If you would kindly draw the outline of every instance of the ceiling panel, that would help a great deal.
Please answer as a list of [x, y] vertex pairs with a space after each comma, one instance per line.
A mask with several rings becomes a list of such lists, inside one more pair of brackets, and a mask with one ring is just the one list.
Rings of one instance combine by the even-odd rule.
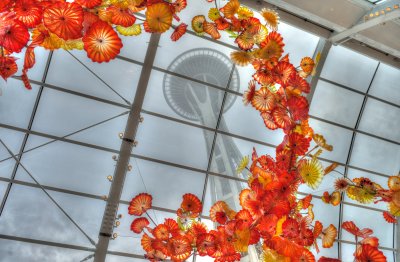
[[[16, 236], [76, 245], [91, 246], [90, 242], [84, 236], [50, 200], [41, 189], [17, 185], [13, 184], [12, 188], [0, 222], [0, 233], [8, 235]], [[104, 211], [105, 203], [104, 201], [85, 198], [61, 193], [49, 192], [54, 198], [68, 213], [76, 222], [92, 239], [96, 239], [100, 228], [101, 217]]]
[[366, 92], [374, 75], [378, 62], [365, 56], [340, 46], [333, 46], [330, 50], [322, 71], [320, 76], [322, 77], [362, 92]]
[[371, 98], [367, 100], [367, 101], [361, 120], [359, 127], [360, 130], [400, 143], [400, 132], [397, 131], [400, 125], [400, 107], [395, 107]]
[[275, 148], [240, 139], [227, 135], [217, 134], [216, 145], [214, 149], [212, 161], [210, 169], [212, 171], [224, 175], [237, 177], [245, 179], [247, 178], [247, 171], [245, 170], [240, 174], [236, 174], [236, 168], [244, 156], [251, 156], [253, 152], [253, 148], [255, 148], [259, 156], [266, 154], [273, 156], [275, 156]]
[[[38, 107], [32, 129], [36, 131], [52, 134], [58, 136], [64, 136], [105, 120], [111, 117], [113, 117], [126, 111], [124, 108], [114, 106], [77, 96], [49, 89], [45, 89], [43, 93], [42, 92], [41, 102]], [[124, 126], [119, 123], [120, 126], [114, 130], [115, 138]], [[83, 142], [88, 142], [93, 139], [89, 136], [81, 136]]]
[[[313, 128], [315, 133], [323, 135], [329, 145], [333, 145], [333, 151], [329, 152], [329, 151], [324, 150], [320, 157], [337, 162], [342, 163], [346, 163], [347, 158], [350, 145], [353, 133], [353, 132], [346, 129], [329, 124], [318, 120], [310, 119], [309, 124]], [[317, 145], [312, 141], [310, 149]]]
[[0, 123], [19, 127], [23, 128], [27, 128], [30, 120], [32, 110], [34, 106], [36, 99], [38, 93], [39, 87], [35, 85], [32, 85], [32, 90], [28, 90], [24, 87], [22, 82], [18, 80], [12, 79], [8, 79], [7, 86], [3, 89], [3, 93], [0, 97]]
[[[222, 102], [224, 95], [224, 91], [195, 82], [153, 70], [151, 76], [148, 86], [143, 106], [143, 109], [168, 116], [203, 125], [212, 128], [216, 127], [218, 116], [221, 109]], [[204, 106], [195, 106], [196, 103], [201, 104]]]
[[[393, 224], [387, 223], [384, 219], [381, 212], [376, 211], [352, 206], [344, 204], [343, 209], [343, 222], [348, 221], [353, 221], [360, 229], [365, 228], [369, 228], [373, 230], [373, 236], [379, 237], [379, 246], [391, 248], [393, 245]], [[342, 229], [342, 239], [351, 241], [355, 243], [354, 235], [352, 235], [346, 231]]]
[[[53, 85], [97, 97], [121, 103], [125, 103], [121, 96], [125, 99], [132, 102], [136, 91], [138, 81], [141, 71], [141, 66], [118, 59], [114, 59], [108, 63], [94, 63], [82, 52], [78, 51], [74, 51], [70, 53], [63, 51], [58, 51], [54, 53], [46, 82]], [[81, 63], [88, 67], [91, 71], [84, 67]], [[71, 79], [73, 75], [73, 82]], [[74, 55], [78, 60], [73, 57]]]
[[227, 97], [228, 101], [234, 101], [232, 105], [228, 108], [225, 106], [224, 112], [219, 129], [233, 134], [257, 140], [274, 145], [276, 146], [282, 142], [284, 136], [283, 131], [279, 130], [270, 130], [266, 128], [262, 119], [260, 115], [251, 105], [245, 106], [243, 105], [242, 98], [238, 96], [232, 94], [228, 94]]
[[366, 136], [367, 135], [357, 134], [355, 141], [350, 163], [351, 165], [373, 171], [385, 174], [386, 175], [397, 175], [400, 169], [400, 146], [381, 140]]
[[138, 145], [134, 148], [133, 153], [170, 162], [189, 166], [205, 170], [207, 167], [213, 134], [211, 132], [190, 126], [153, 116], [149, 115], [144, 115], [144, 122], [140, 124], [135, 140], [138, 141]]
[[195, 194], [197, 197], [201, 198], [204, 186], [205, 178], [205, 174], [161, 164], [155, 163], [154, 162], [131, 158], [130, 164], [132, 165], [132, 170], [127, 174], [121, 199], [124, 200], [129, 201], [138, 194], [143, 193], [150, 193], [153, 197], [153, 205], [159, 207], [175, 210], [179, 207], [182, 201], [182, 196], [187, 193]]
[[398, 84], [400, 81], [400, 69], [395, 68], [381, 63], [376, 74], [370, 89], [369, 94], [373, 95], [382, 99], [386, 100], [395, 104], [400, 105], [400, 88], [398, 88]]
[[363, 96], [354, 92], [344, 89], [324, 81], [319, 80], [310, 106], [310, 115], [318, 117], [354, 128], [362, 105], [363, 100]]
[[82, 260], [91, 254], [91, 252], [86, 251], [63, 248], [29, 243], [9, 240], [0, 239], [0, 252], [2, 255], [2, 261], [13, 261], [17, 262], [21, 261], [40, 262], [55, 262], [53, 261], [61, 262], [80, 261]]
[[224, 88], [227, 86], [232, 66], [232, 63], [229, 57], [233, 49], [197, 37], [187, 33], [179, 42], [179, 48], [176, 48], [176, 43], [171, 40], [168, 35], [163, 34], [161, 38], [154, 63], [155, 66], [193, 78]]
[[[100, 196], [104, 195], [108, 195], [110, 184], [106, 177], [114, 173], [115, 162], [112, 158], [112, 153], [58, 141], [23, 154], [21, 162], [32, 175], [43, 185], [75, 191], [79, 192], [83, 192]], [[17, 174], [16, 179], [35, 183], [23, 168], [19, 168]], [[36, 144], [37, 136], [30, 136], [27, 142], [28, 149], [31, 144]]]

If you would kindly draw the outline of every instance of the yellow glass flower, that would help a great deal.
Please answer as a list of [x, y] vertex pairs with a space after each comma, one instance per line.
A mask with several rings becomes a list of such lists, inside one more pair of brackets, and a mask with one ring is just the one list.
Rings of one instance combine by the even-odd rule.
[[210, 8], [209, 12], [208, 13], [208, 17], [213, 21], [214, 21], [220, 18], [221, 16], [219, 10], [216, 8]]
[[247, 19], [254, 16], [253, 11], [250, 9], [244, 6], [240, 6], [238, 11], [237, 13], [238, 17], [240, 20]]
[[78, 39], [74, 40], [70, 40], [64, 41], [64, 39], [61, 45], [61, 49], [62, 48], [65, 50], [72, 50], [74, 49], [79, 50], [83, 50], [84, 48], [84, 44], [82, 40], [83, 39]]
[[253, 61], [253, 56], [251, 52], [241, 51], [233, 51], [230, 56], [234, 63], [240, 66], [245, 66], [249, 64]]
[[320, 184], [322, 180], [323, 176], [323, 168], [321, 164], [316, 158], [312, 158], [305, 161], [304, 162], [299, 168], [299, 172], [304, 181], [307, 185], [313, 189], [316, 189]]
[[170, 8], [168, 4], [166, 3], [157, 3], [147, 7], [146, 14], [146, 21], [149, 28], [153, 33], [162, 33], [166, 31], [171, 27], [172, 21], [172, 13]]
[[254, 35], [254, 42], [257, 44], [259, 44], [265, 41], [268, 35], [268, 30], [263, 24], [262, 26], [261, 24], [260, 29], [257, 34]]
[[395, 204], [396, 203], [390, 202], [388, 205], [388, 211], [394, 216], [395, 216], [399, 217], [400, 215], [400, 207]]
[[127, 36], [136, 36], [141, 34], [142, 30], [141, 31], [141, 26], [137, 24], [135, 24], [129, 27], [116, 26], [116, 30], [122, 35]]
[[287, 262], [291, 261], [291, 259], [283, 256], [284, 255], [281, 255], [274, 250], [268, 248], [264, 246], [262, 256], [261, 254], [260, 262], [272, 262], [270, 261], [279, 262]]
[[234, 247], [237, 252], [247, 252], [248, 250], [249, 243], [250, 237], [250, 230], [247, 228], [243, 229], [245, 230], [236, 230], [235, 233], [234, 233], [237, 239], [236, 240], [234, 243]]
[[391, 176], [390, 178], [389, 176], [388, 182], [388, 186], [390, 190], [395, 191], [399, 191], [400, 189], [400, 177], [398, 176]]
[[262, 8], [261, 14], [267, 23], [270, 28], [275, 31], [277, 30], [278, 25], [279, 21], [279, 17], [278, 13], [273, 10], [264, 8], [263, 10]]
[[247, 166], [249, 162], [249, 158], [248, 156], [244, 156], [241, 161], [237, 167], [236, 171], [237, 173], [241, 173]]
[[366, 189], [353, 186], [349, 186], [346, 191], [348, 197], [351, 199], [364, 204], [371, 203], [373, 202], [374, 198], [374, 194], [371, 193], [367, 190]]
[[324, 149], [328, 151], [332, 151], [333, 150], [333, 146], [327, 144], [325, 139], [322, 135], [318, 134], [314, 134], [313, 137], [314, 142], [319, 146]]

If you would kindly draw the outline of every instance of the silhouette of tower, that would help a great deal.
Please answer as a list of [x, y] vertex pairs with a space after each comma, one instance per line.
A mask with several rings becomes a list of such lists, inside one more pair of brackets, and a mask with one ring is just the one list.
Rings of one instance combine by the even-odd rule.
[[[165, 74], [163, 84], [164, 97], [169, 105], [177, 114], [186, 119], [199, 122], [205, 126], [214, 128], [217, 122], [224, 93], [214, 88], [176, 76], [169, 74]], [[230, 59], [224, 54], [214, 49], [203, 48], [199, 48], [184, 52], [173, 61], [168, 68], [169, 71], [173, 72], [212, 84], [217, 86], [224, 87], [228, 84], [233, 65]], [[211, 170], [231, 176], [242, 176], [236, 174], [236, 167], [242, 158], [242, 156], [231, 137], [225, 136], [219, 136], [216, 141], [214, 150], [212, 166]], [[228, 203], [230, 207], [237, 211], [241, 209], [239, 202], [238, 195], [242, 189], [241, 183], [238, 181], [218, 177], [210, 176], [208, 182], [211, 195], [211, 199], [213, 203], [217, 200], [222, 200]], [[240, 83], [238, 71], [235, 68], [229, 86], [231, 90], [238, 91]], [[232, 95], [227, 95], [223, 111], [226, 112], [235, 102], [236, 96]], [[213, 138], [204, 129], [204, 137], [209, 153]], [[246, 257], [243, 261], [255, 261], [254, 252], [248, 252], [254, 254]], [[220, 124], [220, 129], [227, 131], [225, 122], [222, 117]]]

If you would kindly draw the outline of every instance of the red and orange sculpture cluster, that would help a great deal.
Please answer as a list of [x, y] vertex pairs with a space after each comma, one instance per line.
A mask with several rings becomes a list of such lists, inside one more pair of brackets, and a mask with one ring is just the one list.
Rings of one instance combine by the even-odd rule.
[[[318, 238], [322, 238], [322, 248], [331, 248], [337, 236], [337, 228], [332, 224], [324, 227], [320, 221], [314, 221], [312, 196], [308, 195], [301, 199], [296, 198], [299, 185], [304, 183], [316, 190], [324, 177], [336, 168], [336, 162], [324, 169], [318, 158], [323, 150], [331, 151], [333, 147], [327, 144], [323, 136], [315, 133], [308, 123], [309, 103], [304, 95], [310, 92], [310, 87], [305, 78], [311, 75], [317, 62], [308, 57], [303, 58], [298, 68], [290, 63], [289, 55], [283, 55], [283, 37], [276, 31], [279, 17], [273, 10], [261, 10], [262, 20], [256, 18], [251, 10], [240, 5], [239, 0], [231, 0], [221, 8], [211, 8], [208, 14], [209, 21], [201, 14], [192, 19], [192, 29], [199, 34], [207, 34], [216, 39], [221, 37], [220, 31], [226, 31], [233, 37], [240, 50], [232, 53], [231, 58], [238, 66], [253, 65], [255, 72], [243, 97], [244, 104], [251, 104], [260, 114], [267, 128], [272, 130], [280, 128], [286, 133], [281, 144], [277, 146], [275, 159], [268, 155], [259, 156], [253, 151], [251, 164], [246, 156], [238, 166], [238, 173], [246, 168], [250, 173], [248, 180], [248, 188], [243, 189], [238, 197], [242, 208], [238, 211], [232, 210], [225, 201], [218, 201], [211, 207], [209, 217], [216, 225], [216, 229], [208, 229], [199, 217], [202, 210], [202, 202], [194, 194], [185, 194], [181, 205], [177, 212], [177, 219], [166, 219], [164, 223], [150, 227], [150, 221], [144, 217], [134, 219], [131, 225], [131, 230], [139, 234], [143, 233], [141, 243], [149, 260], [156, 261], [170, 258], [174, 261], [183, 261], [193, 255], [213, 257], [217, 262], [239, 261], [243, 253], [247, 252], [250, 245], [261, 244], [263, 252], [259, 261], [316, 261], [310, 249], [315, 248], [319, 253]], [[343, 191], [352, 199], [362, 203], [370, 203], [374, 201], [389, 201], [389, 212], [384, 213], [385, 219], [392, 224], [396, 222], [395, 216], [400, 215], [400, 203], [395, 203], [400, 197], [400, 177], [394, 176], [389, 179], [389, 191], [366, 178], [353, 179], [341, 178], [334, 183], [335, 191], [331, 193], [325, 192], [322, 199], [326, 204], [339, 205]], [[367, 228], [360, 230], [352, 221], [342, 223], [342, 227], [356, 237], [355, 261], [387, 261], [382, 252], [378, 250], [379, 240], [372, 236], [372, 230]], [[131, 200], [128, 213], [139, 217], [151, 207], [152, 197], [143, 192]], [[333, 258], [321, 257], [318, 261], [341, 261]], [[310, 149], [311, 140], [317, 145]]]
[[[337, 235], [337, 230], [334, 225], [323, 226], [320, 221], [314, 221], [312, 195], [297, 199], [298, 186], [304, 183], [316, 190], [324, 176], [335, 170], [337, 163], [324, 169], [318, 159], [323, 150], [332, 151], [332, 146], [327, 144], [323, 136], [315, 133], [308, 123], [309, 104], [305, 96], [311, 90], [306, 79], [312, 73], [317, 62], [308, 57], [303, 58], [298, 68], [290, 63], [288, 54], [284, 55], [283, 38], [277, 31], [279, 17], [275, 11], [263, 9], [257, 19], [252, 10], [240, 5], [239, 0], [231, 0], [224, 6], [211, 8], [207, 18], [203, 15], [195, 16], [191, 22], [192, 28], [199, 35], [207, 34], [218, 40], [221, 36], [220, 31], [225, 31], [233, 37], [240, 50], [232, 53], [230, 58], [239, 66], [252, 65], [255, 71], [243, 98], [244, 104], [250, 104], [259, 111], [266, 127], [272, 130], [280, 128], [286, 134], [281, 144], [276, 147], [276, 158], [266, 155], [259, 156], [255, 150], [252, 155], [252, 164], [246, 156], [238, 166], [238, 171], [249, 170], [248, 188], [242, 190], [238, 197], [242, 210], [234, 211], [223, 201], [216, 202], [211, 208], [209, 217], [218, 227], [209, 230], [199, 218], [202, 211], [202, 203], [195, 195], [188, 193], [183, 196], [183, 201], [177, 212], [177, 219], [166, 219], [164, 223], [151, 227], [147, 217], [139, 217], [133, 220], [130, 230], [142, 236], [141, 243], [149, 260], [157, 261], [169, 258], [175, 261], [183, 261], [193, 254], [212, 257], [217, 261], [238, 261], [251, 245], [259, 244], [263, 249], [260, 261], [316, 261], [310, 248], [320, 249], [317, 243], [318, 238], [322, 238], [322, 248], [331, 248]], [[162, 33], [171, 28], [173, 19], [179, 21], [178, 13], [186, 7], [186, 0], [77, 0], [73, 1], [57, 0], [2, 0], [0, 4], [0, 76], [6, 80], [18, 71], [15, 54], [26, 48], [22, 76], [26, 87], [30, 88], [27, 71], [35, 65], [34, 49], [39, 46], [49, 50], [63, 49], [68, 50], [77, 49], [86, 51], [89, 58], [96, 62], [108, 62], [119, 54], [122, 42], [118, 34], [132, 36], [140, 34], [142, 30], [152, 33]], [[382, 214], [388, 223], [397, 223], [396, 216], [400, 216], [400, 176], [392, 176], [388, 181], [388, 190], [367, 178], [348, 179], [344, 177], [336, 180], [333, 193], [325, 192], [322, 199], [326, 204], [339, 205], [344, 192], [350, 198], [361, 203], [369, 203], [383, 201], [388, 203], [388, 211]], [[378, 250], [379, 242], [370, 228], [359, 229], [352, 221], [342, 223], [342, 228], [355, 235], [356, 249], [354, 255], [356, 261], [387, 261], [382, 252]], [[145, 192], [131, 199], [129, 214], [139, 216], [146, 214], [152, 203], [152, 197]], [[187, 24], [182, 23], [173, 30], [171, 39], [176, 42], [186, 31]], [[336, 259], [322, 257], [318, 261], [340, 261]], [[141, 19], [140, 10], [145, 12], [145, 19]], [[317, 145], [310, 149], [312, 140]]]
[[[171, 28], [172, 20], [180, 20], [177, 14], [186, 7], [186, 0], [165, 1], [161, 0], [78, 0], [74, 1], [58, 0], [1, 0], [0, 5], [0, 76], [5, 80], [15, 74], [18, 70], [13, 53], [20, 53], [22, 49], [26, 47], [22, 76], [26, 88], [31, 88], [26, 72], [35, 65], [35, 56], [34, 49], [39, 46], [49, 50], [63, 49], [68, 50], [78, 49], [86, 51], [89, 58], [95, 62], [108, 62], [119, 54], [123, 45], [118, 33], [125, 36], [132, 36], [139, 35], [143, 27], [146, 32], [155, 33], [162, 33]], [[173, 41], [178, 40], [186, 31], [186, 24], [182, 23], [174, 29], [171, 37]], [[138, 15], [140, 11], [145, 11], [145, 19]]]

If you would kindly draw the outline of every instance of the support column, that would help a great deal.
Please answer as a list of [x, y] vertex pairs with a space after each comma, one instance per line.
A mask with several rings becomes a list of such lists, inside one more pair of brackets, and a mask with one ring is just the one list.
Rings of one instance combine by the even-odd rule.
[[133, 104], [130, 111], [120, 149], [120, 151], [111, 186], [100, 230], [98, 243], [96, 247], [94, 262], [101, 262], [105, 261], [109, 243], [112, 234], [115, 221], [126, 175], [129, 163], [133, 145], [136, 135], [139, 123], [140, 115], [152, 68], [161, 34], [152, 34], [150, 40], [145, 58]]

